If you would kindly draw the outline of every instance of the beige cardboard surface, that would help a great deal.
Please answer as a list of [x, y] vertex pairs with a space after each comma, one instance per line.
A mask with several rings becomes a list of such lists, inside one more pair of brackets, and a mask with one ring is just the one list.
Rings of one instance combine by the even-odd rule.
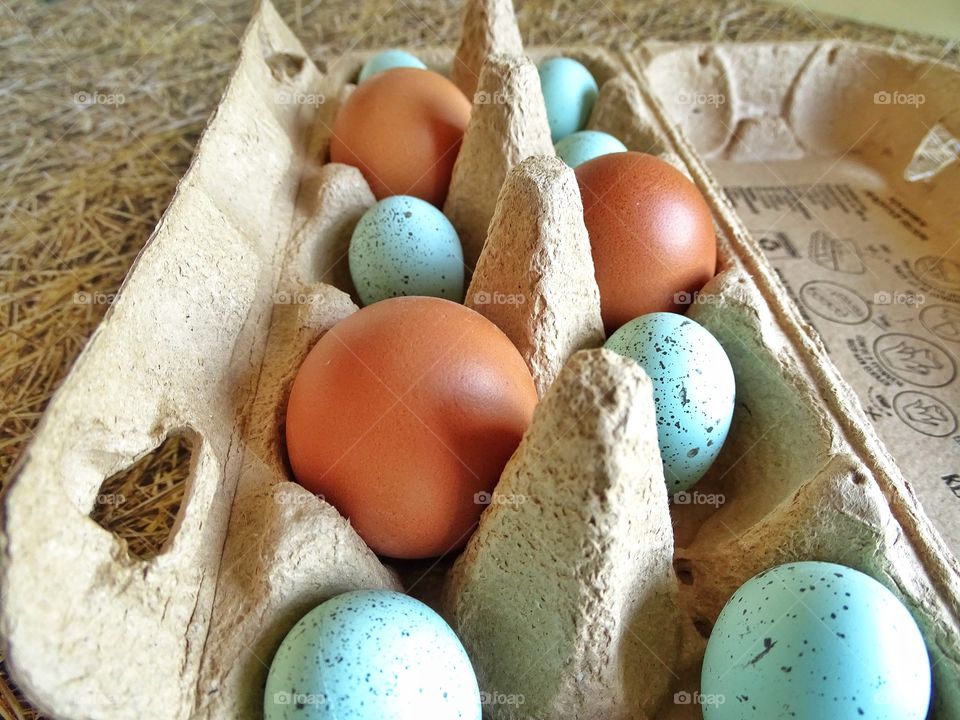
[[494, 322], [512, 341], [526, 361], [540, 397], [544, 395], [570, 356], [579, 349], [599, 347], [605, 339], [600, 311], [600, 295], [594, 276], [594, 267], [574, 172], [560, 158], [539, 156], [526, 159], [507, 175], [485, 243], [464, 303]]
[[[485, 240], [500, 188], [508, 172], [523, 159], [534, 154], [551, 154], [553, 146], [536, 67], [523, 55], [492, 55], [481, 65], [474, 106], [452, 174], [449, 191], [443, 210], [456, 229], [463, 248], [465, 266], [469, 270], [475, 270]], [[527, 110], [530, 104], [539, 110]], [[533, 103], [529, 100], [538, 96], [539, 100]], [[531, 117], [531, 112], [538, 112], [538, 117]]]
[[[323, 76], [267, 1], [261, 4], [244, 38], [240, 63], [176, 196], [104, 322], [55, 398], [4, 502], [0, 555], [0, 624], [11, 670], [34, 702], [62, 718], [256, 718], [266, 660], [301, 611], [324, 598], [351, 587], [397, 587], [397, 580], [333, 508], [290, 484], [277, 425], [293, 368], [319, 334], [354, 310], [341, 256], [351, 225], [372, 199], [358, 172], [323, 162], [330, 121], [364, 55], [349, 56]], [[960, 577], [957, 566], [818, 339], [786, 296], [786, 290], [686, 137], [667, 118], [666, 103], [685, 75], [718, 84], [732, 75], [697, 49], [667, 66], [668, 88], [636, 63], [641, 55], [563, 48], [586, 63], [603, 87], [596, 122], [629, 129], [631, 149], [654, 149], [686, 167], [712, 207], [722, 270], [690, 312], [716, 335], [731, 358], [739, 388], [731, 437], [700, 490], [722, 492], [726, 500], [713, 506], [674, 503], [667, 516], [652, 429], [653, 407], [644, 376], [601, 351], [579, 352], [546, 390], [544, 404], [504, 475], [505, 487], [541, 500], [553, 513], [523, 503], [515, 516], [497, 504], [484, 512], [483, 528], [445, 584], [456, 630], [470, 632], [469, 620], [489, 613], [492, 592], [504, 619], [541, 615], [527, 593], [500, 593], [484, 583], [483, 567], [496, 568], [503, 587], [550, 587], [550, 604], [577, 621], [554, 624], [551, 639], [566, 652], [546, 665], [539, 635], [506, 638], [494, 616], [472, 653], [485, 692], [496, 697], [498, 670], [529, 658], [504, 680], [533, 675], [531, 707], [486, 707], [493, 717], [614, 717], [694, 718], [700, 710], [672, 693], [695, 691], [704, 638], [729, 594], [757, 571], [779, 562], [811, 558], [838, 561], [870, 573], [902, 599], [919, 623], [933, 660], [935, 692], [931, 717], [946, 719], [960, 715]], [[100, 482], [157, 445], [168, 432], [186, 427], [197, 438], [198, 456], [176, 534], [167, 549], [151, 561], [132, 558], [123, 542], [87, 517]], [[782, 69], [847, 61], [829, 47], [785, 45], [742, 63], [781, 68], [766, 85], [749, 86], [745, 107], [775, 107], [779, 111], [746, 126], [735, 137], [764, 138], [788, 159], [814, 146], [840, 157], [860, 130], [822, 121], [814, 92]], [[483, 19], [482, 48], [499, 47], [516, 31], [500, 4], [476, 0], [466, 17]], [[871, 157], [882, 170], [920, 141], [888, 125]], [[570, 210], [579, 204], [560, 183], [533, 183], [534, 205]], [[657, 661], [621, 632], [624, 619], [637, 621], [638, 636], [665, 643]], [[699, 137], [708, 159], [730, 139], [710, 120]], [[564, 285], [569, 269], [540, 262], [544, 288]], [[585, 452], [569, 458], [551, 447], [573, 430]], [[849, 257], [824, 241], [814, 251], [847, 269]], [[925, 209], [945, 203], [948, 185], [931, 184]], [[453, 52], [423, 53], [436, 69], [449, 71]], [[539, 232], [537, 248], [554, 253], [561, 234]], [[449, 563], [437, 563], [433, 589], [443, 584]], [[645, 691], [624, 667], [651, 679], [653, 689]], [[637, 609], [654, 606], [664, 632]], [[564, 495], [588, 501], [568, 512]], [[573, 564], [584, 571], [577, 582], [565, 576]], [[502, 562], [520, 546], [523, 562]], [[560, 51], [528, 50], [534, 60]], [[637, 547], [637, 524], [649, 534]], [[555, 562], [560, 546], [572, 561]], [[498, 196], [497, 208], [519, 199]]]
[[[353, 308], [348, 296], [333, 287], [317, 288], [296, 255], [288, 257], [302, 181], [309, 175], [305, 152], [315, 108], [289, 99], [314, 95], [319, 76], [300, 44], [267, 2], [246, 31], [237, 68], [166, 213], [127, 278], [118, 297], [51, 404], [3, 502], [0, 541], [0, 627], [10, 670], [36, 707], [57, 718], [120, 718], [257, 717], [263, 698], [255, 689], [267, 670], [260, 656], [269, 657], [290, 626], [307, 608], [346, 589], [396, 586], [396, 580], [335, 510], [287, 480], [275, 419], [296, 357], [320, 333]], [[168, 434], [180, 431], [194, 439], [197, 450], [175, 533], [161, 553], [148, 561], [133, 557], [122, 540], [88, 517], [101, 483], [159, 445]], [[325, 173], [342, 179], [320, 196], [325, 239], [335, 244], [340, 216], [354, 214], [370, 192], [352, 171]], [[265, 359], [269, 339], [286, 345]], [[309, 303], [280, 294], [297, 290]]]
[[636, 720], [654, 715], [670, 689], [683, 637], [694, 629], [678, 612], [677, 583], [672, 564], [672, 534], [668, 498], [658, 451], [650, 380], [639, 366], [608, 349], [575, 352], [541, 401], [523, 441], [508, 464], [479, 527], [449, 575], [445, 608], [475, 663], [481, 685], [504, 696], [523, 697], [523, 703], [494, 710], [499, 717], [589, 718]]
[[866, 48], [852, 50], [839, 45], [768, 46], [708, 46], [659, 51], [648, 72], [652, 85], [710, 167], [731, 206], [756, 239], [805, 318], [814, 327], [938, 529], [955, 553], [960, 551], [960, 243], [960, 172], [956, 161], [960, 143], [960, 78], [946, 67]]

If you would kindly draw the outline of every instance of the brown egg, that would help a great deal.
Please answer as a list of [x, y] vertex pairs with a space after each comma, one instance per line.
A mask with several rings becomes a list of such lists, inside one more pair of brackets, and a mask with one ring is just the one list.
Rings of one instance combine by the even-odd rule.
[[462, 548], [475, 526], [484, 507], [476, 495], [492, 491], [530, 421], [538, 396], [525, 362], [507, 337], [485, 317], [459, 304], [438, 298], [400, 297], [371, 304], [340, 322], [316, 343], [296, 375], [287, 407], [286, 436], [288, 455], [297, 481], [335, 506], [376, 553], [397, 558], [435, 557]]
[[600, 292], [602, 317], [608, 334], [637, 316], [656, 311], [682, 312], [690, 299], [715, 273], [717, 248], [710, 210], [698, 189], [688, 178], [669, 164], [653, 156], [635, 152], [622, 152], [596, 157], [575, 169], [583, 202], [585, 224], [589, 233], [597, 281]]
[[330, 153], [332, 161], [356, 166], [360, 169], [377, 199], [393, 195], [411, 195], [441, 207], [446, 197], [454, 164], [470, 114], [471, 104], [453, 83], [437, 73], [417, 68], [394, 68], [377, 74], [360, 84], [350, 95], [337, 115], [332, 130]]

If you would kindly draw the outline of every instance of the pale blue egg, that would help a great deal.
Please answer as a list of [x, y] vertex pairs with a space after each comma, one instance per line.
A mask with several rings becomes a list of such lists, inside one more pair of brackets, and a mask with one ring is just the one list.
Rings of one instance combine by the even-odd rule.
[[838, 564], [808, 561], [777, 566], [754, 577], [737, 590], [719, 616], [708, 641], [702, 669], [701, 698], [705, 720], [774, 720], [779, 718], [849, 720], [921, 720], [926, 717], [931, 693], [931, 667], [923, 637], [911, 614], [888, 589], [869, 576]]
[[415, 56], [405, 51], [397, 49], [389, 49], [375, 55], [365, 62], [361, 70], [357, 82], [361, 83], [378, 73], [391, 68], [404, 67], [427, 69], [426, 65]]
[[420, 720], [424, 718], [480, 720], [481, 702], [477, 681], [469, 659], [457, 636], [440, 616], [423, 603], [404, 594], [386, 590], [363, 590], [344, 593], [319, 605], [301, 619], [285, 637], [271, 663], [266, 685], [264, 704], [265, 720]]
[[566, 136], [585, 128], [599, 92], [597, 83], [587, 68], [576, 60], [561, 57], [548, 59], [540, 64], [538, 69], [552, 140], [555, 144]]
[[607, 340], [605, 347], [633, 359], [643, 367], [652, 380], [660, 451], [667, 488], [671, 494], [688, 489], [700, 479], [717, 457], [728, 433], [734, 408], [735, 382], [732, 368], [725, 351], [709, 331], [694, 321], [679, 314], [657, 312], [641, 316], [625, 324]]
[[395, 296], [433, 296], [462, 303], [464, 295], [464, 270], [462, 246], [453, 226], [440, 210], [423, 200], [409, 196], [398, 195], [384, 198], [366, 211], [354, 229], [349, 248], [349, 268], [355, 288], [364, 305]]
[[579, 165], [596, 157], [608, 154], [627, 151], [627, 147], [619, 140], [611, 135], [600, 131], [582, 130], [567, 136], [555, 144], [555, 149], [560, 158], [571, 168], [575, 168]]

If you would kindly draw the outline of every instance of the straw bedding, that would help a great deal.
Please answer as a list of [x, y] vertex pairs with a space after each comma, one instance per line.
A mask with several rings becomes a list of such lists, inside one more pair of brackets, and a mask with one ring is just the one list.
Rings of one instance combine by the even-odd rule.
[[[168, 202], [235, 60], [238, 41], [251, 12], [248, 1], [210, 0], [192, 4], [123, 2], [0, 2], [0, 238], [3, 352], [0, 356], [0, 477], [5, 488], [48, 400], [108, 308], [127, 271]], [[627, 48], [650, 38], [677, 40], [772, 40], [848, 38], [925, 54], [956, 64], [960, 59], [958, 44], [813, 16], [800, 4], [790, 8], [745, 0], [650, 0], [602, 0], [535, 2], [515, 1], [524, 41], [529, 44], [570, 44], [588, 42]], [[460, 5], [418, 0], [329, 0], [309, 2], [278, 1], [276, 6], [316, 58], [331, 62], [351, 47], [455, 45], [460, 19]], [[152, 455], [104, 485], [92, 517], [127, 539], [131, 552], [145, 558], [157, 552], [168, 535], [181, 501], [190, 447], [173, 438]], [[0, 717], [8, 720], [38, 717], [0, 670]]]

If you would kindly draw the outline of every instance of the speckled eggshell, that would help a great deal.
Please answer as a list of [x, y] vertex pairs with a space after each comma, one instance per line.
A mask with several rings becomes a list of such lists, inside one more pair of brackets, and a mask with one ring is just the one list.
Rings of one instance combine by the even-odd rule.
[[658, 312], [644, 315], [627, 323], [607, 340], [604, 346], [638, 362], [651, 377], [656, 408], [659, 445], [668, 491], [672, 493], [689, 489], [701, 478], [716, 458], [728, 434], [734, 408], [735, 382], [732, 368], [724, 350], [710, 332], [694, 321], [679, 314]]
[[538, 68], [552, 140], [555, 143], [567, 136], [586, 127], [599, 92], [598, 84], [587, 68], [579, 62], [570, 58], [559, 57], [548, 59], [541, 63]]
[[753, 577], [736, 592], [721, 612], [708, 641], [702, 672], [702, 700], [705, 720], [776, 720], [781, 718], [847, 720], [921, 720], [926, 717], [931, 691], [931, 669], [925, 644], [915, 621], [898, 599], [878, 581], [858, 571], [832, 563], [807, 561], [778, 566]]
[[462, 302], [464, 295], [464, 268], [462, 247], [456, 231], [448, 219], [433, 205], [414, 197], [400, 195], [381, 200], [366, 211], [354, 230], [349, 249], [349, 264], [352, 280], [362, 303], [366, 305], [391, 297], [406, 296], [429, 296]]
[[273, 659], [266, 684], [264, 704], [265, 720], [451, 720], [455, 719], [480, 720], [481, 704], [477, 681], [469, 659], [457, 636], [441, 617], [422, 602], [401, 593], [385, 590], [363, 590], [344, 593], [319, 605], [301, 619], [285, 637]]
[[397, 67], [409, 67], [423, 69], [427, 69], [426, 65], [414, 55], [399, 49], [389, 49], [376, 54], [364, 64], [359, 74], [358, 81], [361, 83], [380, 72]]
[[555, 149], [560, 158], [571, 168], [575, 168], [581, 164], [596, 157], [612, 153], [627, 151], [627, 147], [615, 137], [607, 133], [591, 130], [582, 130], [569, 135], [556, 143]]

